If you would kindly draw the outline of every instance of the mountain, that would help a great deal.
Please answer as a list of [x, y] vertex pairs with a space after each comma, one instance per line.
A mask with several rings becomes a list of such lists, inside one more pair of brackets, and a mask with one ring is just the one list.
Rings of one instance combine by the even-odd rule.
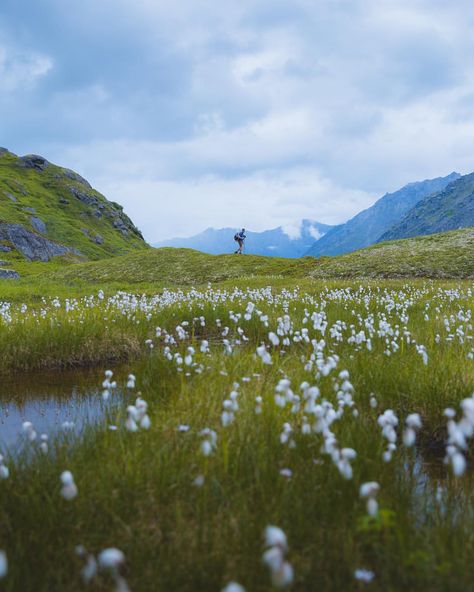
[[450, 183], [460, 177], [459, 173], [454, 172], [447, 176], [408, 184], [394, 193], [387, 193], [382, 197], [371, 207], [361, 212], [344, 224], [335, 227], [313, 244], [306, 254], [311, 256], [336, 255], [353, 251], [373, 244], [387, 231], [421, 200], [427, 196], [442, 190]]
[[[280, 227], [260, 232], [246, 231], [247, 238], [244, 252], [251, 254], [294, 258], [302, 256], [315, 241], [334, 227], [310, 220], [302, 220], [299, 230], [299, 235], [292, 238]], [[152, 246], [159, 247], [191, 248], [210, 254], [219, 254], [232, 253], [238, 247], [233, 239], [236, 232], [240, 231], [240, 228], [225, 228], [219, 229], [209, 228], [203, 232], [189, 238], [174, 238], [157, 243]]]
[[441, 191], [422, 200], [413, 208], [396, 224], [379, 237], [379, 241], [383, 241], [425, 235], [474, 226], [474, 172], [461, 177], [451, 183]]
[[47, 261], [54, 257], [63, 255], [81, 259], [99, 259], [113, 255], [124, 254], [133, 250], [148, 248], [140, 232], [117, 203], [109, 201], [79, 175], [71, 170], [54, 165], [41, 156], [31, 155], [19, 157], [2, 147], [0, 153], [0, 254], [4, 264], [16, 259]]

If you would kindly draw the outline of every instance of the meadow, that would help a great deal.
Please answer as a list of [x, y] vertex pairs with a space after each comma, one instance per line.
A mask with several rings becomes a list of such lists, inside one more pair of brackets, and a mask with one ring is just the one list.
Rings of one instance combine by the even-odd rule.
[[[156, 289], [150, 284], [103, 292], [98, 286], [64, 286], [58, 297], [53, 283], [41, 299], [23, 284], [7, 289], [0, 305], [0, 371], [19, 376], [43, 368], [96, 367], [103, 400], [111, 403], [102, 422], [84, 427], [76, 436], [67, 431], [47, 438], [29, 424], [22, 426], [21, 446], [5, 452], [0, 468], [0, 584], [7, 591], [205, 590], [264, 591], [275, 589], [339, 591], [366, 590], [474, 590], [474, 521], [470, 445], [474, 432], [474, 351], [472, 318], [474, 285], [468, 281], [331, 281], [264, 277], [246, 280], [230, 278], [221, 284]], [[127, 366], [114, 374], [114, 364], [120, 360]]]

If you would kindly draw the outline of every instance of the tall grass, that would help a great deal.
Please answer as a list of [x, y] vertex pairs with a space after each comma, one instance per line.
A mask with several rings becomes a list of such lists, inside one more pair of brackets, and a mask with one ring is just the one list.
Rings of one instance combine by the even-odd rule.
[[[84, 302], [71, 314], [58, 307], [49, 318], [21, 322], [21, 315], [3, 329], [26, 337], [30, 331], [36, 347], [49, 348], [50, 357], [74, 350], [72, 344], [88, 339], [92, 349], [109, 339], [110, 351], [131, 332], [144, 356], [135, 362], [137, 389], [149, 405], [152, 428], [132, 433], [125, 430], [126, 408], [111, 413], [103, 425], [89, 427], [75, 443], [63, 438], [53, 442], [48, 456], [38, 452], [35, 443], [22, 456], [9, 459], [10, 479], [0, 482], [0, 545], [8, 554], [11, 569], [4, 581], [5, 590], [73, 591], [86, 589], [79, 575], [84, 562], [73, 551], [81, 543], [93, 554], [114, 545], [126, 554], [123, 573], [132, 590], [221, 590], [228, 581], [237, 580], [249, 591], [271, 590], [269, 572], [261, 560], [263, 528], [276, 523], [288, 534], [288, 559], [295, 569], [294, 589], [334, 591], [366, 589], [354, 576], [354, 569], [366, 568], [375, 572], [371, 590], [470, 590], [474, 576], [474, 519], [471, 475], [454, 478], [438, 459], [432, 460], [425, 447], [445, 424], [444, 407], [457, 405], [474, 390], [474, 360], [469, 359], [472, 300], [468, 286], [450, 292], [430, 285], [385, 289], [324, 289], [312, 295], [297, 292], [241, 291], [225, 294], [193, 295], [130, 314], [123, 305], [113, 309], [105, 298], [88, 309]], [[274, 403], [275, 385], [287, 376], [296, 394], [303, 380], [319, 386], [322, 397], [335, 405], [339, 371], [348, 370], [358, 417], [349, 408], [331, 428], [340, 446], [356, 449], [352, 480], [343, 479], [329, 456], [321, 454], [322, 434], [301, 434], [304, 411], [293, 412]], [[424, 426], [414, 450], [400, 445], [391, 462], [382, 462], [385, 445], [376, 418], [390, 407], [400, 419], [399, 440], [406, 414], [420, 412]], [[337, 367], [326, 376], [306, 367], [315, 345], [293, 339], [305, 327], [312, 338], [325, 340], [324, 357], [339, 356]], [[361, 483], [374, 480], [380, 482], [379, 515], [370, 518], [358, 493]], [[294, 324], [289, 345], [269, 346], [268, 335], [286, 313]], [[222, 404], [238, 381], [239, 409], [228, 428], [221, 425]], [[79, 495], [69, 503], [60, 496], [59, 474], [66, 469], [73, 472]], [[348, 340], [373, 317], [375, 330], [371, 348]], [[217, 449], [209, 456], [202, 455], [200, 430], [206, 427], [217, 431]], [[304, 320], [306, 311], [324, 311], [329, 324], [324, 336]], [[99, 574], [89, 586], [90, 591], [114, 589], [106, 574]], [[284, 422], [291, 423], [294, 448], [279, 441]], [[243, 317], [250, 299], [268, 320], [268, 326], [253, 312], [248, 320]], [[254, 351], [265, 341], [273, 363], [267, 366]], [[192, 365], [178, 364], [175, 354], [186, 356], [189, 345], [195, 348]], [[176, 338], [176, 345], [154, 335], [158, 325]], [[186, 338], [181, 341], [175, 327], [185, 321]], [[428, 364], [415, 349], [422, 343], [427, 348]], [[255, 414], [256, 396], [262, 396], [262, 414]], [[380, 322], [386, 321], [395, 334], [386, 336]], [[204, 338], [210, 342], [210, 353], [199, 351]], [[228, 339], [233, 351], [226, 354], [222, 339]], [[49, 344], [53, 337], [63, 344], [54, 349]], [[166, 344], [171, 349], [171, 361], [164, 356]], [[182, 423], [190, 426], [188, 433], [177, 430]], [[291, 469], [291, 478], [280, 474], [281, 469]], [[205, 477], [202, 486], [194, 484], [197, 476]], [[237, 320], [229, 319], [229, 312], [243, 315]], [[372, 395], [378, 400], [376, 409], [369, 404]], [[133, 403], [137, 392], [129, 391], [129, 403]], [[143, 342], [152, 338], [154, 349]]]

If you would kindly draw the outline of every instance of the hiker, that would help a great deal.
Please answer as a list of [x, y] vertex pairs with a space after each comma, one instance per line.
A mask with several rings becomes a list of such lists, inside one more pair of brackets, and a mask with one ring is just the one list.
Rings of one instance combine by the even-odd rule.
[[245, 230], [246, 229], [242, 228], [241, 232], [235, 234], [234, 236], [234, 240], [238, 243], [239, 247], [235, 252], [235, 254], [242, 254], [245, 240], [246, 239]]

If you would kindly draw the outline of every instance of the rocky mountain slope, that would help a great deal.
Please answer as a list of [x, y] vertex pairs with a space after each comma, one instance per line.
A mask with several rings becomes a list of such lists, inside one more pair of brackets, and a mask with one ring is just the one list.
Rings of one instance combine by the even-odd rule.
[[[283, 257], [301, 257], [317, 239], [321, 237], [334, 227], [311, 220], [302, 220], [299, 230], [299, 235], [291, 237], [280, 227], [260, 232], [246, 231], [247, 238], [246, 245], [246, 253], [250, 254]], [[236, 228], [223, 228], [219, 229], [210, 228], [194, 236], [186, 238], [174, 238], [157, 243], [152, 246], [159, 247], [192, 248], [210, 254], [219, 254], [232, 253], [236, 248], [236, 244], [233, 239], [234, 234], [241, 230]]]
[[312, 256], [335, 255], [350, 252], [374, 244], [381, 235], [402, 219], [405, 214], [421, 200], [427, 196], [443, 189], [451, 182], [461, 177], [458, 173], [454, 172], [447, 176], [408, 184], [394, 193], [387, 193], [372, 206], [361, 212], [344, 224], [337, 226], [312, 245], [307, 254]]
[[400, 222], [391, 228], [378, 239], [382, 241], [425, 235], [474, 226], [474, 173], [460, 177], [451, 183], [443, 190], [422, 200], [404, 216]]
[[143, 249], [147, 246], [140, 232], [124, 212], [120, 205], [110, 201], [91, 187], [87, 181], [73, 171], [55, 165], [38, 155], [19, 157], [3, 148], [0, 151], [0, 256], [3, 265], [22, 259], [33, 261], [48, 261], [53, 257], [64, 256], [80, 259], [98, 259], [114, 255], [124, 254], [137, 249]]

